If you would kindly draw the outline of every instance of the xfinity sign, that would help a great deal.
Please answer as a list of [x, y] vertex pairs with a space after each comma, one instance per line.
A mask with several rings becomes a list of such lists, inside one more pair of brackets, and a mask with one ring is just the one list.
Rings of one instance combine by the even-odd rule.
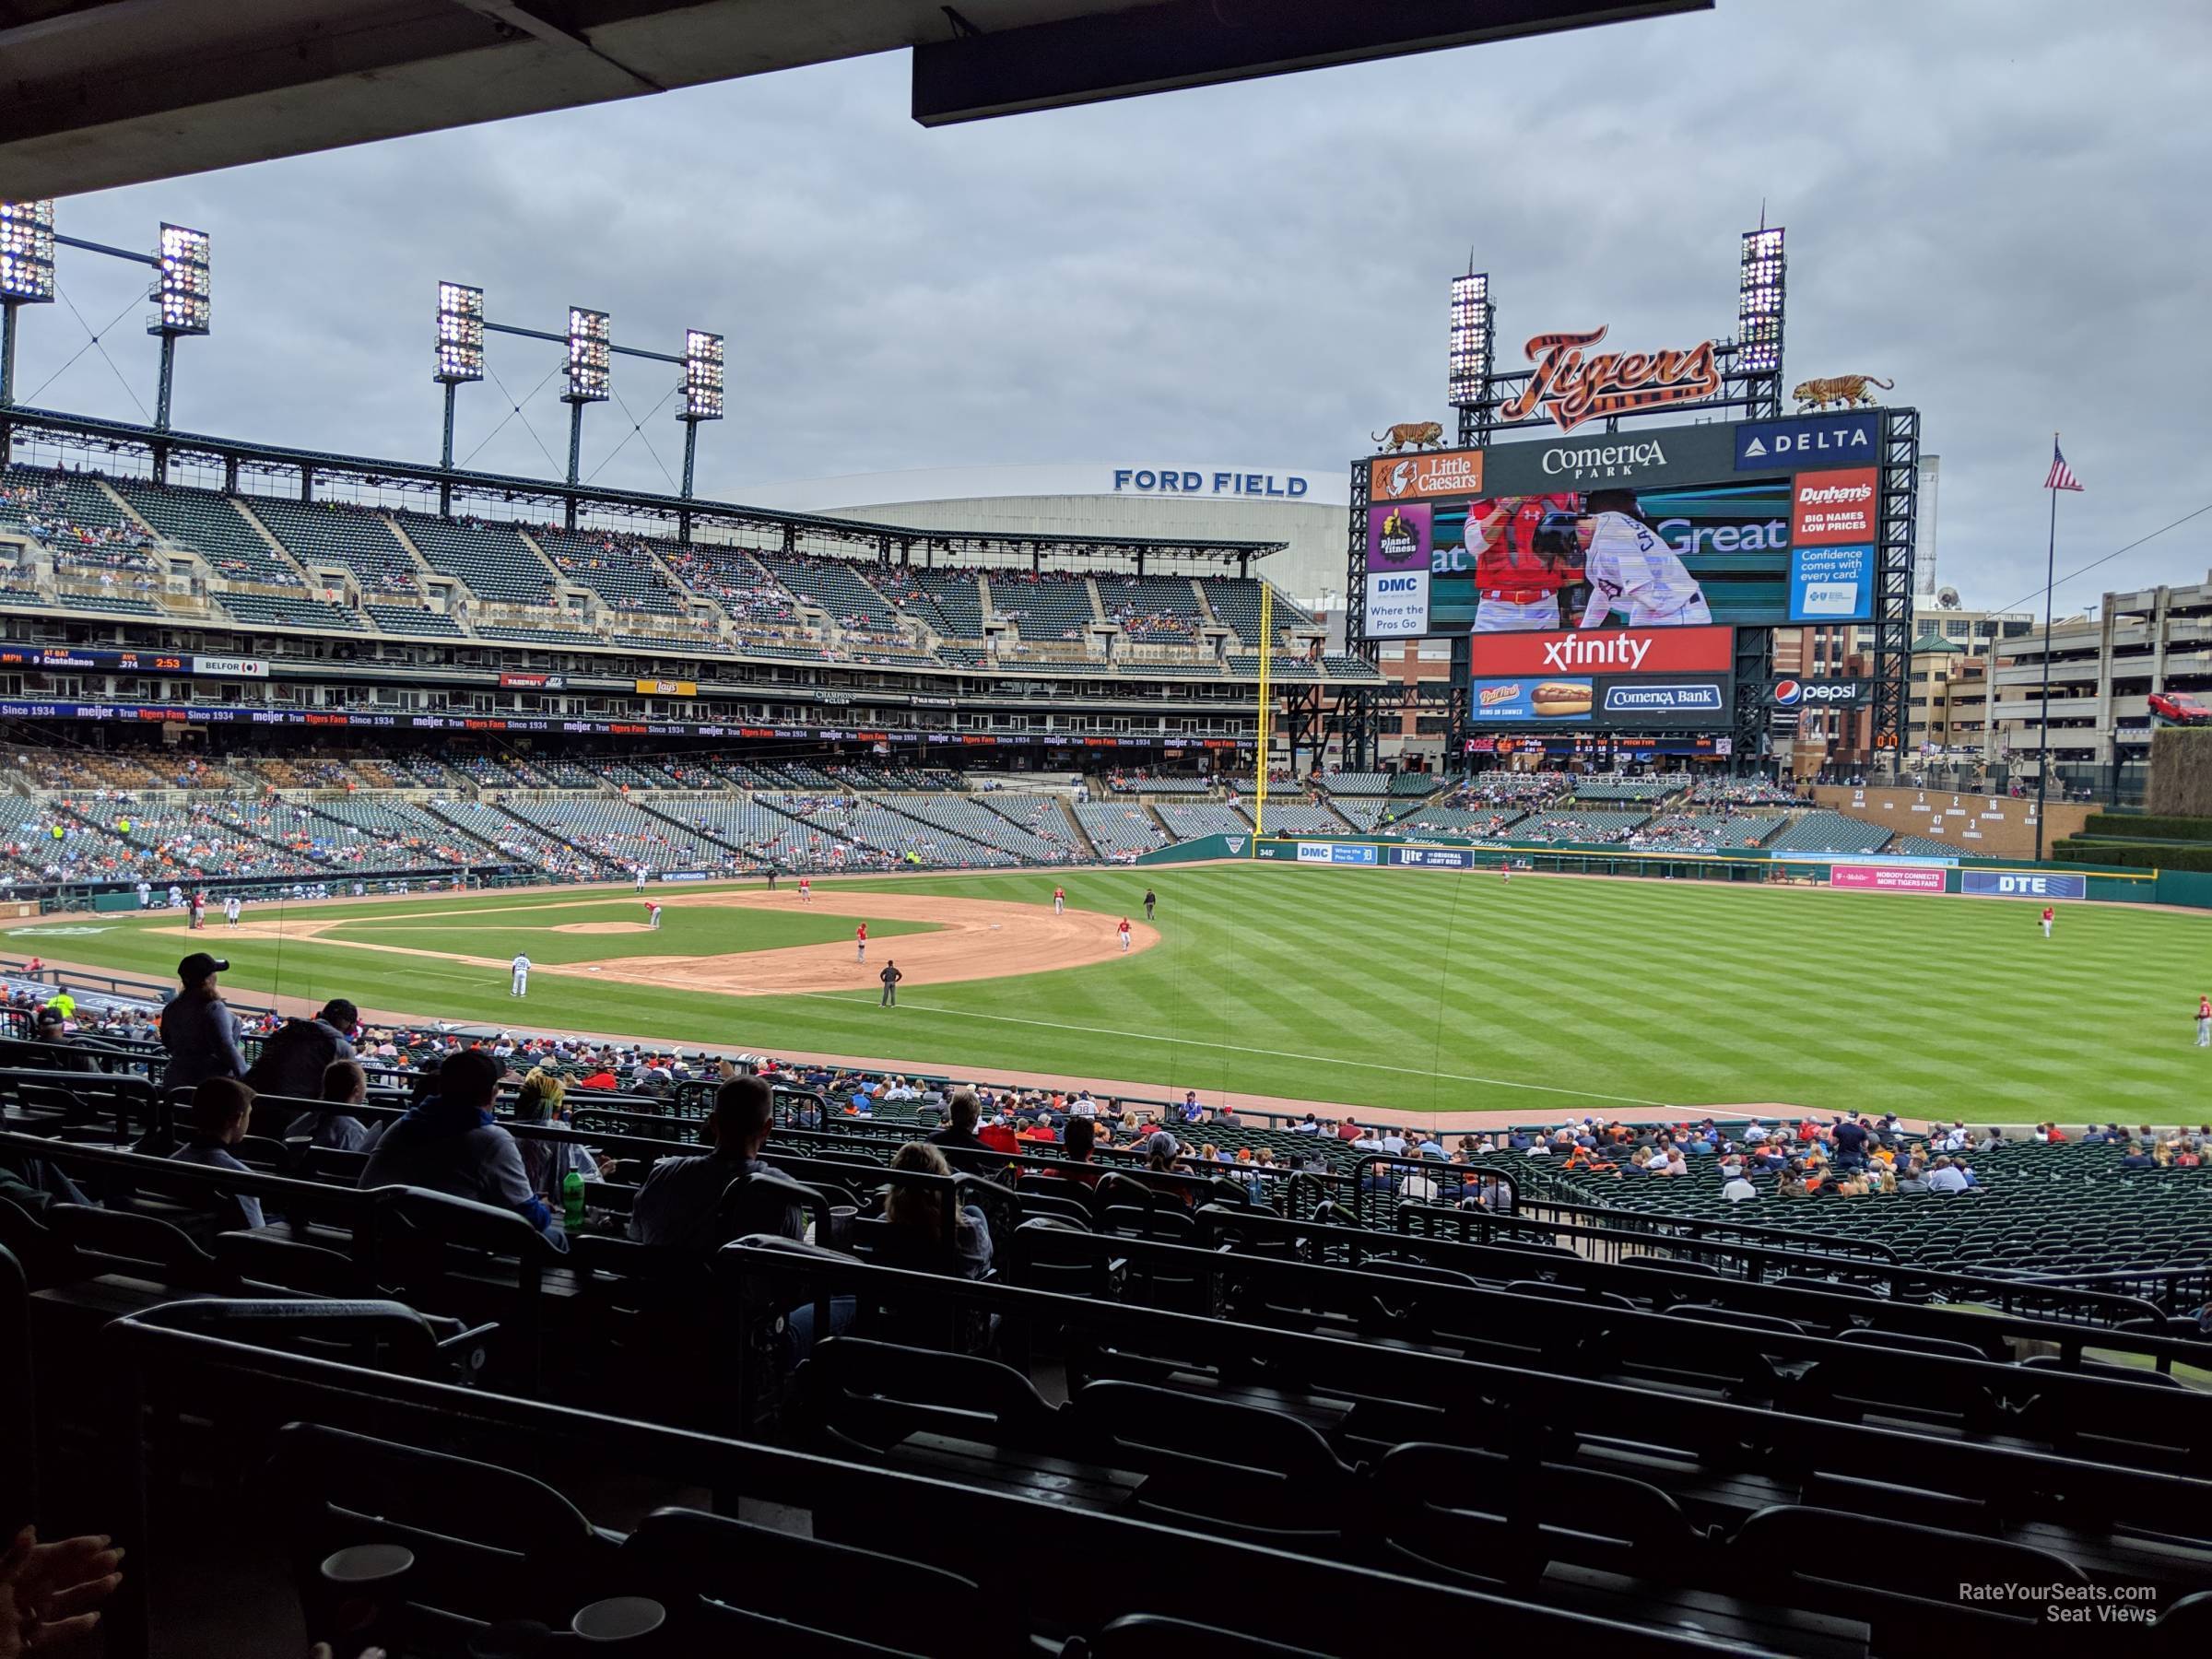
[[1743, 423], [1735, 428], [1735, 471], [1793, 471], [1802, 467], [1873, 464], [1879, 452], [1879, 416], [1870, 413], [1802, 419]]

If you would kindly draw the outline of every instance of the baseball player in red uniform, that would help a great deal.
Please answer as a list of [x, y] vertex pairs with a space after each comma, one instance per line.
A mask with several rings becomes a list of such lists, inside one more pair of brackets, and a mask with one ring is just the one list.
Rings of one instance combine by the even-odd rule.
[[2046, 904], [2041, 914], [2041, 924], [2043, 935], [2047, 939], [2052, 936], [2054, 919], [2054, 908]]
[[864, 920], [856, 928], [856, 949], [858, 961], [865, 963], [867, 936], [867, 925]]
[[1570, 495], [1500, 498], [1490, 502], [1471, 504], [1466, 528], [1466, 547], [1475, 556], [1475, 575], [1478, 599], [1474, 632], [1558, 629], [1560, 625], [1560, 588], [1576, 578], [1571, 538], [1561, 531], [1540, 546], [1537, 533], [1548, 512], [1571, 511], [1575, 498]]
[[809, 877], [802, 876], [798, 884], [798, 892], [802, 903], [811, 904], [811, 885]]
[[662, 905], [659, 901], [649, 900], [647, 905], [649, 919], [649, 929], [657, 930], [661, 924]]
[[2195, 1045], [2199, 1047], [2212, 1047], [2212, 996], [2201, 994], [2196, 1016], [2196, 1035]]
[[1117, 931], [1119, 935], [1121, 950], [1125, 953], [1129, 950], [1132, 933], [1131, 924], [1127, 919], [1124, 918], [1119, 923]]
[[1055, 915], [1064, 914], [1065, 894], [1063, 887], [1056, 886], [1053, 894], [1053, 906]]

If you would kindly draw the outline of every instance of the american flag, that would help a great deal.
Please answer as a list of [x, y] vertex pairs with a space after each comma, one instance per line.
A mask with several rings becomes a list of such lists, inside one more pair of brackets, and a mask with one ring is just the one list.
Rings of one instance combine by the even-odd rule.
[[2046, 489], [2081, 491], [2083, 488], [2070, 469], [2054, 438], [2053, 464], [2043, 486]]

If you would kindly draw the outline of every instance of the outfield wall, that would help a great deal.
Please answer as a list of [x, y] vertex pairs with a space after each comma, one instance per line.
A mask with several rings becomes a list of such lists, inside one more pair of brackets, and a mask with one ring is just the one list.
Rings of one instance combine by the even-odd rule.
[[2044, 900], [2157, 903], [2212, 910], [2212, 874], [1978, 857], [1779, 854], [1759, 849], [1695, 852], [1531, 841], [1457, 840], [1443, 836], [1414, 843], [1378, 837], [1268, 837], [1213, 836], [1149, 852], [1136, 861], [1143, 865], [1242, 859], [1347, 868], [1497, 869], [1508, 860], [1535, 871], [1653, 878], [1823, 885], [1844, 889]]

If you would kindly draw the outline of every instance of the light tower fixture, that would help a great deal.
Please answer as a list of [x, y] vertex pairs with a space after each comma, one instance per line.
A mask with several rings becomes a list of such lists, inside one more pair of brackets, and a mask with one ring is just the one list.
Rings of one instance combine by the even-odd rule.
[[484, 292], [481, 288], [441, 280], [438, 290], [434, 381], [446, 385], [479, 382], [484, 378], [485, 345]]
[[148, 323], [147, 333], [167, 336], [206, 335], [210, 330], [211, 307], [209, 239], [206, 232], [163, 222], [160, 227], [156, 281], [148, 297], [156, 301], [159, 310]]
[[724, 344], [723, 335], [691, 328], [686, 334], [682, 408], [677, 418], [689, 422], [724, 418]]
[[[0, 202], [0, 408], [13, 404], [18, 308], [25, 304], [52, 302], [55, 299], [53, 202], [45, 200], [15, 203]], [[9, 433], [0, 427], [0, 463], [6, 462]]]
[[[459, 385], [480, 382], [485, 376], [485, 337], [484, 290], [479, 287], [442, 280], [438, 284], [433, 382], [443, 386], [443, 429], [441, 468], [449, 475], [453, 469], [457, 392]], [[448, 476], [440, 484], [441, 513], [450, 512], [452, 482]]]
[[611, 336], [608, 312], [572, 306], [568, 310], [568, 356], [567, 373], [568, 388], [563, 399], [578, 406], [587, 403], [606, 401], [611, 394]]
[[1743, 233], [1739, 285], [1736, 371], [1741, 373], [1779, 374], [1782, 366], [1785, 315], [1786, 265], [1784, 229], [1764, 227]]
[[1449, 374], [1449, 403], [1465, 407], [1481, 399], [1492, 365], [1492, 321], [1488, 273], [1469, 273], [1453, 279], [1452, 295]]
[[[210, 241], [206, 232], [163, 222], [152, 263], [157, 276], [147, 296], [159, 308], [147, 322], [147, 332], [161, 339], [155, 423], [157, 429], [166, 432], [171, 425], [175, 345], [179, 337], [209, 334], [211, 318]], [[165, 451], [158, 458], [163, 477], [167, 471]]]
[[52, 302], [55, 299], [53, 201], [50, 200], [0, 204], [0, 301], [7, 304]]
[[[723, 335], [696, 329], [687, 329], [683, 362], [682, 396], [677, 418], [686, 426], [681, 495], [688, 500], [693, 496], [697, 439], [700, 422], [724, 418], [724, 344]], [[683, 534], [688, 537], [688, 517], [683, 521]]]

